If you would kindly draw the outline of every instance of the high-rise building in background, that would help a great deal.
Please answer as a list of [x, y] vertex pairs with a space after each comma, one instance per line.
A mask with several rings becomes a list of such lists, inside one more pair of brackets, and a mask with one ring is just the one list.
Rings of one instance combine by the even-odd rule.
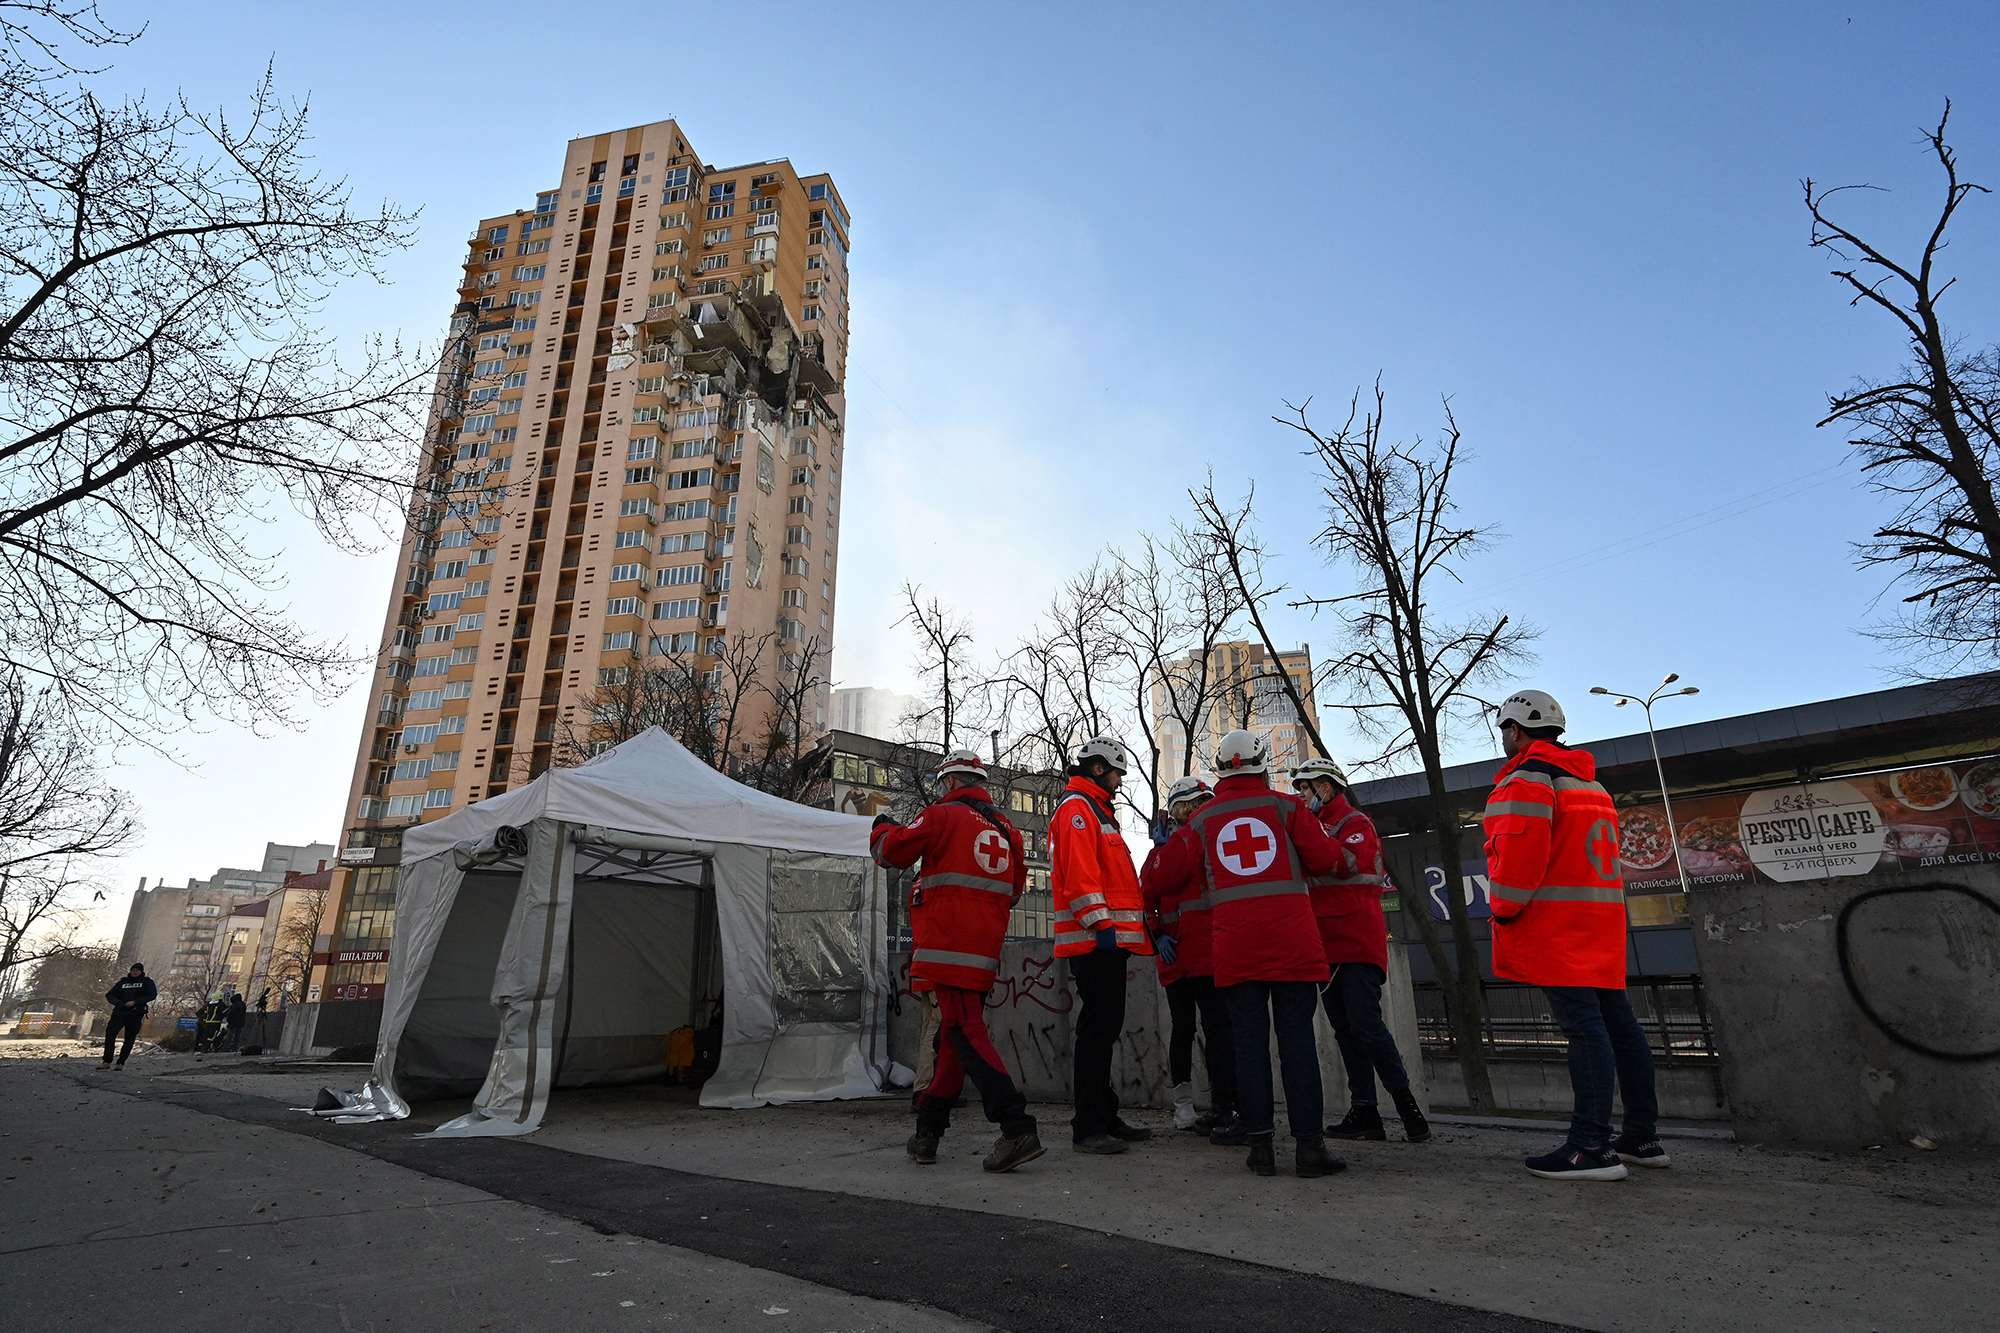
[[336, 849], [329, 844], [294, 845], [267, 843], [260, 869], [224, 867], [205, 880], [189, 879], [183, 887], [169, 887], [164, 881], [149, 890], [142, 884], [133, 897], [120, 946], [120, 964], [143, 963], [161, 990], [163, 1015], [188, 1001], [212, 992], [225, 980], [228, 934], [223, 928], [235, 908], [280, 890], [290, 878], [325, 870], [332, 864]]
[[1316, 730], [1319, 725], [1309, 645], [1281, 652], [1274, 663], [1261, 644], [1234, 641], [1216, 644], [1209, 653], [1205, 675], [1198, 657], [1185, 658], [1169, 664], [1165, 679], [1153, 681], [1152, 696], [1157, 741], [1163, 753], [1163, 771], [1175, 776], [1181, 774], [1187, 731], [1180, 717], [1194, 719], [1194, 773], [1212, 776], [1212, 757], [1224, 734], [1235, 729], [1247, 729], [1266, 740], [1280, 787], [1287, 770], [1315, 754], [1311, 739], [1281, 677], [1288, 675]]
[[832, 710], [829, 725], [832, 730], [845, 731], [884, 740], [897, 741], [902, 739], [902, 719], [916, 704], [913, 696], [875, 687], [843, 687], [832, 692]]
[[758, 684], [736, 700], [731, 755], [765, 745], [775, 725], [802, 747], [827, 727], [827, 661], [835, 608], [848, 322], [848, 216], [828, 175], [799, 175], [784, 158], [724, 168], [706, 165], [671, 119], [569, 142], [556, 178], [530, 208], [481, 220], [470, 241], [407, 533], [404, 537], [351, 786], [328, 972], [314, 977], [340, 995], [377, 995], [393, 920], [393, 872], [404, 826], [449, 814], [601, 746], [601, 692], [665, 680], [677, 700], [729, 694], [753, 668]]

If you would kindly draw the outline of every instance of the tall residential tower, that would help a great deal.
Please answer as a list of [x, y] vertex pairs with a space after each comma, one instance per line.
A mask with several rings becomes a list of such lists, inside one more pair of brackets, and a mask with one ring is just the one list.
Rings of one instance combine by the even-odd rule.
[[[802, 745], [828, 725], [825, 679], [835, 606], [848, 320], [848, 216], [828, 175], [801, 176], [784, 158], [724, 168], [704, 164], [672, 120], [570, 141], [555, 185], [526, 210], [482, 220], [469, 243], [452, 335], [388, 613], [349, 798], [343, 865], [351, 867], [327, 953], [378, 953], [392, 925], [391, 884], [403, 826], [445, 815], [580, 756], [602, 694], [640, 678], [698, 683], [724, 693], [754, 663], [763, 687], [740, 704], [734, 735], [743, 746], [765, 746], [774, 724]], [[323, 979], [348, 994], [377, 994], [379, 962]], [[770, 686], [786, 679], [801, 685], [787, 715]]]

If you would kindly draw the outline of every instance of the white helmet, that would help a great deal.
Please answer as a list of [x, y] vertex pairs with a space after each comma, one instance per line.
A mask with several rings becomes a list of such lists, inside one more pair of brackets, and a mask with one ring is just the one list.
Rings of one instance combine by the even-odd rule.
[[1213, 791], [1208, 782], [1198, 776], [1186, 776], [1176, 780], [1167, 791], [1166, 804], [1170, 811], [1176, 806], [1184, 803], [1204, 801], [1213, 798]]
[[1269, 769], [1269, 754], [1262, 739], [1248, 730], [1232, 730], [1223, 737], [1217, 749], [1214, 766], [1219, 774], [1225, 776], [1250, 773], [1267, 773]]
[[1566, 729], [1566, 719], [1561, 705], [1550, 695], [1542, 691], [1529, 689], [1515, 692], [1500, 705], [1496, 722], [1502, 725], [1511, 722], [1523, 728], [1553, 728], [1559, 732]]
[[1337, 763], [1327, 758], [1311, 758], [1292, 771], [1292, 778], [1295, 784], [1304, 780], [1322, 779], [1330, 780], [1343, 789], [1349, 786], [1345, 773]]
[[1101, 760], [1121, 775], [1129, 771], [1129, 759], [1125, 747], [1117, 739], [1107, 736], [1098, 736], [1090, 739], [1081, 747], [1078, 760], [1079, 768], [1093, 759]]
[[935, 771], [939, 779], [950, 774], [963, 774], [983, 784], [988, 779], [988, 770], [984, 761], [975, 751], [959, 748], [948, 753]]

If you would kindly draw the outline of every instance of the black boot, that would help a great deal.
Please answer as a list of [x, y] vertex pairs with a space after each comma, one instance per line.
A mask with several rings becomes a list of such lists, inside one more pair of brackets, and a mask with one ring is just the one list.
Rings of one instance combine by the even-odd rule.
[[1234, 1110], [1218, 1106], [1197, 1115], [1193, 1128], [1195, 1132], [1205, 1135], [1234, 1117]]
[[1345, 1160], [1327, 1150], [1324, 1139], [1303, 1139], [1296, 1142], [1295, 1161], [1296, 1175], [1301, 1178], [1317, 1178], [1341, 1172], [1346, 1169]]
[[1427, 1120], [1417, 1102], [1412, 1091], [1406, 1089], [1392, 1094], [1405, 1131], [1407, 1142], [1420, 1143], [1428, 1141], [1431, 1136], [1431, 1130]]
[[1325, 1134], [1329, 1138], [1352, 1141], [1385, 1141], [1387, 1137], [1378, 1109], [1372, 1105], [1355, 1105], [1350, 1108], [1341, 1122], [1325, 1127]]
[[1248, 1138], [1250, 1149], [1246, 1162], [1248, 1169], [1260, 1176], [1275, 1176], [1276, 1172], [1272, 1133], [1267, 1133]]
[[927, 1165], [936, 1164], [939, 1138], [936, 1134], [919, 1128], [906, 1143], [906, 1151], [911, 1160], [918, 1164]]
[[1250, 1136], [1240, 1116], [1232, 1113], [1227, 1120], [1216, 1125], [1210, 1134], [1210, 1143], [1216, 1146], [1242, 1146], [1250, 1142]]

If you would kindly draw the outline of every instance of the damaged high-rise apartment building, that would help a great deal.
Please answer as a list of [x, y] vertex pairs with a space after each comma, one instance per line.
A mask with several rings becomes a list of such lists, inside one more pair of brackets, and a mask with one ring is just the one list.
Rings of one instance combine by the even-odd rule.
[[[537, 196], [533, 209], [482, 220], [471, 241], [353, 778], [342, 862], [351, 869], [327, 959], [337, 971], [346, 921], [379, 932], [402, 828], [501, 792], [615, 737], [621, 717], [710, 716], [731, 739], [725, 768], [769, 751], [775, 731], [803, 744], [827, 725], [827, 655], [835, 617], [847, 338], [848, 216], [828, 175], [801, 176], [783, 159], [725, 168], [704, 165], [673, 120], [569, 142], [557, 187]], [[366, 974], [326, 976], [330, 984], [373, 988], [381, 950], [372, 947]]]

